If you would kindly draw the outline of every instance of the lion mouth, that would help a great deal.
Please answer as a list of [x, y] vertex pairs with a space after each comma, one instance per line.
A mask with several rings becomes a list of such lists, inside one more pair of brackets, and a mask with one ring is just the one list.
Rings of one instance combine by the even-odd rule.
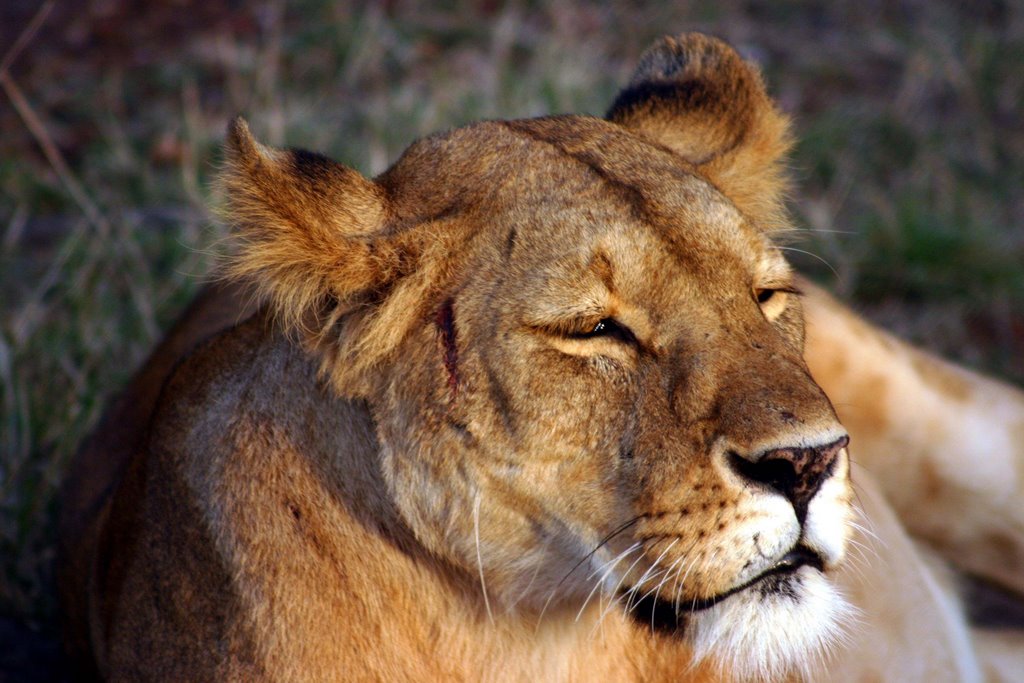
[[790, 578], [803, 567], [809, 567], [819, 572], [824, 572], [824, 562], [820, 555], [803, 545], [795, 547], [769, 568], [748, 581], [717, 595], [700, 599], [675, 601], [648, 594], [636, 601], [628, 603], [628, 612], [632, 618], [658, 632], [674, 633], [684, 627], [684, 616], [707, 609], [738, 593], [757, 588], [764, 597], [773, 593], [786, 594], [796, 598]]

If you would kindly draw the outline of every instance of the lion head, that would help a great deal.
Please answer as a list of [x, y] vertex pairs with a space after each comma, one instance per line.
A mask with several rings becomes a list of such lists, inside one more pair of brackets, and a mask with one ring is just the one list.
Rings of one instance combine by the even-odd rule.
[[806, 661], [835, 635], [847, 608], [828, 575], [843, 560], [852, 513], [845, 431], [804, 363], [801, 303], [791, 270], [771, 237], [783, 225], [781, 159], [789, 144], [786, 121], [769, 100], [757, 73], [721, 41], [687, 34], [653, 46], [605, 119], [575, 115], [481, 123], [417, 141], [386, 173], [372, 180], [319, 155], [260, 146], [240, 120], [233, 125], [223, 182], [239, 245], [229, 271], [250, 284], [280, 321], [318, 360], [322, 374], [340, 395], [366, 401], [375, 422], [388, 495], [418, 542], [450, 567], [478, 581], [487, 611], [560, 618], [594, 610], [616, 609], [694, 643], [696, 658], [717, 657], [740, 675], [775, 677]]

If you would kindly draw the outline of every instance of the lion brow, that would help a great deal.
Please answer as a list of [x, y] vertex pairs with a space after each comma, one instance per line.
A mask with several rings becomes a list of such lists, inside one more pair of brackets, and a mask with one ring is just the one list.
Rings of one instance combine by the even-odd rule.
[[608, 254], [602, 249], [598, 249], [591, 258], [589, 265], [590, 270], [596, 274], [611, 294], [615, 294], [614, 279], [614, 267]]

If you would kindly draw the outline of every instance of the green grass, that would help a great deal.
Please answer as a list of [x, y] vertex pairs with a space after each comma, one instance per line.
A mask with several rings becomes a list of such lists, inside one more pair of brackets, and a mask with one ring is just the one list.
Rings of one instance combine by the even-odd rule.
[[[801, 267], [898, 332], [973, 365], [1020, 382], [1024, 375], [1024, 146], [1024, 15], [1016, 5], [993, 3], [959, 9], [937, 3], [729, 2], [573, 3], [527, 0], [510, 4], [453, 0], [426, 8], [410, 1], [356, 6], [302, 0], [287, 5], [271, 2], [251, 10], [149, 9], [140, 16], [119, 7], [100, 17], [61, 3], [11, 73], [103, 218], [90, 223], [7, 100], [0, 97], [0, 556], [0, 614], [51, 629], [56, 608], [49, 583], [55, 490], [78, 441], [208, 271], [208, 249], [225, 231], [208, 217], [209, 187], [226, 121], [242, 112], [267, 143], [315, 148], [370, 174], [382, 171], [415, 137], [476, 119], [575, 111], [602, 114], [644, 47], [663, 32], [699, 29], [722, 36], [762, 63], [771, 89], [796, 120], [794, 217], [804, 231], [793, 244], [829, 262], [794, 253]], [[15, 33], [28, 17], [5, 21]]]

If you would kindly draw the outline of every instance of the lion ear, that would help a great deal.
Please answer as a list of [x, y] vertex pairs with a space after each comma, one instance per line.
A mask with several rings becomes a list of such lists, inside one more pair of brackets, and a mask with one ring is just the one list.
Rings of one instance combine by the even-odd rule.
[[[386, 338], [357, 359], [362, 333], [380, 317], [404, 277], [417, 269], [423, 241], [407, 231], [393, 234], [388, 230], [389, 206], [384, 188], [355, 171], [322, 156], [299, 150], [276, 150], [260, 144], [253, 138], [245, 121], [239, 117], [229, 127], [224, 166], [219, 181], [234, 247], [225, 267], [226, 277], [245, 283], [287, 332], [297, 333], [306, 346], [319, 353], [326, 372], [338, 377], [340, 385], [352, 384], [340, 376], [344, 367], [354, 372], [377, 361], [390, 350]], [[403, 306], [415, 295], [405, 294]], [[348, 386], [341, 386], [343, 393], [353, 393]], [[359, 315], [346, 316], [358, 308]]]
[[344, 301], [381, 286], [393, 277], [399, 254], [380, 249], [375, 236], [382, 231], [387, 215], [383, 190], [359, 173], [320, 155], [300, 150], [277, 150], [266, 147], [254, 140], [245, 121], [239, 117], [229, 127], [225, 158], [227, 162], [220, 176], [227, 218], [233, 228], [233, 241], [238, 245], [228, 265], [228, 275], [246, 282], [287, 321], [295, 324], [327, 297]]
[[692, 33], [661, 39], [644, 53], [630, 83], [618, 96], [606, 117], [670, 148], [694, 165], [744, 212], [758, 223], [770, 229], [784, 223], [785, 215], [783, 204], [786, 184], [782, 162], [792, 144], [787, 117], [780, 113], [766, 92], [759, 72], [723, 41], [701, 34]]

